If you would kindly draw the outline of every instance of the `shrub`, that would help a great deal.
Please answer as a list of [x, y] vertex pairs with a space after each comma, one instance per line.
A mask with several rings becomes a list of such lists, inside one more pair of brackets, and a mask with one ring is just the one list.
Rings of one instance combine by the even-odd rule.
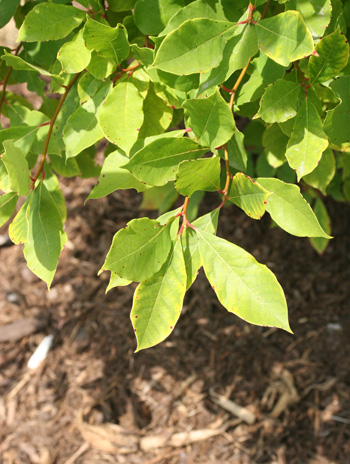
[[[0, 105], [4, 126], [0, 131], [0, 226], [12, 217], [19, 197], [26, 198], [9, 226], [10, 239], [16, 244], [21, 244], [28, 267], [50, 287], [67, 236], [64, 227], [66, 207], [57, 176], [99, 177], [87, 200], [101, 198], [119, 189], [134, 189], [160, 209], [159, 219], [136, 218], [116, 233], [102, 269], [112, 272], [108, 289], [137, 282], [131, 317], [139, 350], [156, 345], [171, 333], [180, 315], [185, 294], [194, 281], [201, 265], [222, 306], [252, 324], [278, 327], [290, 331], [284, 293], [273, 273], [242, 248], [216, 235], [217, 223], [223, 204], [234, 203], [254, 220], [259, 220], [267, 211], [276, 225], [293, 235], [311, 238], [311, 245], [322, 254], [331, 236], [330, 221], [323, 199], [326, 194], [342, 201], [350, 199], [350, 72], [347, 28], [350, 24], [349, 2], [338, 0], [256, 0], [254, 4], [244, 0], [78, 0], [24, 1], [0, 0], [0, 28], [13, 18], [18, 29], [18, 47], [14, 50], [0, 47], [0, 79], [2, 83]], [[8, 85], [23, 82], [43, 100], [38, 111], [25, 98], [8, 90]], [[213, 211], [199, 218], [194, 217], [205, 192], [216, 192], [219, 204]], [[103, 138], [108, 141], [102, 169], [95, 162], [96, 146]], [[169, 211], [179, 196], [183, 197], [182, 206]]]

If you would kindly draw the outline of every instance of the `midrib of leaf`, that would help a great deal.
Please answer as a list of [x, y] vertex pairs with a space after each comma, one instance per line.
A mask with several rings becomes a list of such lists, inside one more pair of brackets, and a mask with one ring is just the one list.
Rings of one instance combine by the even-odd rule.
[[304, 133], [306, 134], [305, 141], [305, 149], [302, 158], [301, 169], [300, 167], [299, 171], [303, 172], [305, 163], [306, 155], [307, 152], [308, 154], [309, 138], [310, 137], [309, 134], [310, 134], [309, 127], [309, 109], [307, 103], [306, 105], [306, 112], [305, 110], [306, 118], [306, 123], [304, 129]]
[[[130, 167], [132, 166], [136, 166], [145, 165], [151, 163], [152, 163], [166, 159], [177, 157], [181, 156], [187, 153], [193, 153], [201, 151], [203, 151], [203, 148], [196, 148], [198, 149], [191, 150], [187, 150], [187, 151], [175, 154], [160, 158], [155, 158], [155, 159], [142, 162], [135, 164], [131, 164]], [[131, 159], [135, 159], [136, 154], [135, 156]]]
[[[187, 270], [187, 265], [191, 259], [194, 253], [197, 249], [199, 245], [199, 242], [197, 242], [197, 244], [193, 247], [193, 251], [190, 255], [187, 261], [185, 261], [185, 266]], [[214, 215], [210, 221], [208, 221], [208, 222], [204, 229], [201, 230], [204, 230], [206, 232], [210, 224], [214, 218]], [[217, 214], [221, 211], [217, 208], [215, 211], [215, 214]]]
[[[106, 32], [105, 37], [109, 43], [109, 44], [112, 49], [113, 53], [115, 56], [116, 62], [119, 63], [118, 59], [117, 54], [113, 45], [113, 41], [109, 38], [107, 33]], [[117, 38], [115, 37], [113, 40], [114, 40]]]
[[3, 203], [2, 204], [1, 206], [0, 204], [0, 208], [2, 208], [14, 198], [17, 194], [15, 193], [13, 193], [13, 195]]
[[[226, 34], [232, 29], [237, 26], [234, 23], [233, 25], [224, 31], [217, 34], [196, 45], [196, 48], [198, 48], [213, 40], [218, 37]], [[184, 52], [171, 59], [164, 61], [161, 62], [161, 64], [168, 63], [178, 59], [179, 57], [183, 57], [188, 54], [194, 51], [191, 49], [189, 50]], [[180, 27], [184, 25], [187, 21], [192, 21], [192, 19], [190, 19], [182, 23]], [[175, 29], [176, 32], [179, 29]], [[221, 21], [219, 22], [223, 22], [225, 21]]]
[[[51, 255], [48, 238], [46, 234], [45, 228], [43, 225], [43, 223], [41, 213], [41, 206], [42, 188], [40, 184], [39, 194], [38, 211], [38, 216], [40, 224], [42, 228], [43, 233], [45, 237], [46, 246], [47, 250], [47, 253], [51, 261]], [[33, 245], [34, 247], [34, 242]]]
[[285, 94], [280, 98], [279, 99], [274, 101], [274, 103], [269, 106], [264, 110], [261, 112], [259, 116], [261, 117], [261, 114], [263, 114], [267, 111], [272, 109], [270, 108], [275, 108], [275, 106], [279, 104], [281, 101], [287, 97], [292, 93], [300, 89], [297, 87], [295, 87]]
[[210, 112], [207, 119], [202, 132], [201, 133], [200, 138], [199, 136], [199, 140], [201, 139], [207, 127], [212, 114], [216, 105], [216, 102], [213, 103], [215, 104], [213, 104]]
[[264, 192], [260, 192], [258, 193], [244, 193], [240, 195], [236, 195], [232, 196], [229, 195], [228, 198], [229, 200], [234, 199], [235, 199], [248, 196], [250, 197], [257, 196], [264, 196], [265, 198], [265, 194]]
[[[86, 112], [91, 115], [90, 122], [84, 126], [83, 130], [86, 132], [89, 131], [92, 126], [92, 129], [97, 126], [96, 113], [92, 113]], [[76, 148], [86, 136], [84, 133], [81, 133], [80, 137], [78, 138], [76, 143], [72, 146], [72, 148]], [[79, 134], [81, 131], [80, 129], [78, 133], [74, 128], [74, 132]], [[93, 124], [94, 120], [96, 121], [96, 124]], [[102, 133], [101, 129], [100, 130]]]
[[[312, 222], [302, 213], [300, 213], [299, 209], [295, 207], [295, 205], [291, 202], [275, 193], [276, 192], [271, 192], [271, 197], [274, 195], [281, 200], [283, 201], [281, 202], [285, 202], [292, 207], [295, 213], [300, 217], [300, 214], [304, 221], [305, 220], [313, 227], [314, 227]], [[304, 198], [302, 198], [305, 202], [308, 206], [308, 204]]]
[[335, 45], [335, 41], [332, 46], [331, 50], [328, 54], [326, 59], [325, 59], [323, 64], [319, 72], [315, 77], [314, 80], [309, 84], [312, 85], [314, 83], [322, 72], [326, 65], [331, 55], [336, 44]]
[[278, 33], [273, 30], [267, 28], [262, 25], [260, 24], [262, 23], [257, 23], [257, 26], [262, 28], [271, 33], [279, 37], [288, 41], [298, 43], [296, 44], [302, 45], [302, 43], [299, 43], [296, 39], [290, 38], [281, 34]]
[[203, 179], [204, 179], [209, 183], [213, 185], [213, 187], [218, 188], [218, 186], [209, 178], [202, 174], [198, 172], [192, 172], [193, 175], [197, 175], [197, 176], [202, 178]]
[[[26, 137], [34, 131], [39, 129], [44, 126], [32, 126], [34, 128], [30, 131], [26, 133], [26, 134], [15, 140], [14, 141], [14, 146], [19, 141], [20, 141]], [[0, 152], [0, 158], [5, 152], [4, 150], [1, 154]], [[24, 126], [18, 126], [21, 127], [26, 127]], [[32, 127], [30, 126], [28, 126], [28, 127]], [[6, 130], [5, 128], [4, 130]]]
[[[253, 299], [258, 307], [265, 306], [260, 303], [259, 298], [254, 292], [251, 287], [249, 287], [246, 283], [229, 265], [216, 251], [207, 240], [205, 240], [207, 244], [208, 244], [215, 254], [226, 266], [232, 272], [236, 275], [239, 280], [244, 286], [244, 287], [248, 289], [249, 293], [252, 295]], [[283, 326], [283, 321], [282, 321], [278, 318], [279, 320], [282, 324]], [[200, 231], [198, 228], [198, 233], [200, 233]], [[201, 235], [203, 239], [203, 235]]]
[[[139, 344], [141, 345], [145, 334], [147, 330], [154, 311], [157, 305], [158, 304], [156, 304], [159, 298], [163, 299], [164, 303], [167, 304], [166, 300], [164, 298], [161, 294], [162, 289], [165, 282], [169, 282], [169, 280], [166, 276], [169, 269], [172, 263], [173, 257], [174, 257], [176, 242], [174, 245], [173, 251], [172, 252], [162, 279], [161, 282], [156, 298], [150, 301], [154, 302], [144, 330], [142, 338], [140, 338]], [[160, 311], [159, 315], [160, 314], [163, 320], [164, 320], [164, 316]], [[148, 300], [143, 299], [143, 303], [144, 302]], [[158, 333], [161, 333], [160, 332], [157, 326]], [[156, 282], [153, 286], [158, 284]]]
[[229, 270], [234, 273], [239, 280], [244, 286], [244, 287], [248, 289], [249, 293], [253, 296], [253, 298], [257, 303], [260, 307], [259, 299], [252, 290], [241, 277], [237, 274], [235, 270], [231, 268], [229, 264], [225, 261], [221, 255], [217, 253], [217, 252], [207, 240], [205, 240], [202, 234], [199, 233], [202, 232], [198, 229], [197, 228], [199, 234], [201, 235], [202, 238], [213, 251], [218, 258], [222, 261]]
[[127, 119], [127, 108], [128, 92], [128, 88], [129, 86], [127, 81], [126, 84], [125, 96], [124, 111], [123, 128], [124, 134], [126, 129], [125, 123]]
[[131, 256], [136, 253], [139, 253], [140, 251], [154, 240], [155, 240], [158, 238], [159, 234], [163, 232], [167, 226], [162, 226], [158, 233], [153, 237], [150, 239], [136, 250], [133, 251], [128, 254], [123, 256], [123, 257], [116, 260], [110, 263], [110, 266], [115, 264], [116, 263], [121, 260], [123, 260]]
[[26, 169], [22, 167], [21, 167], [14, 163], [12, 159], [9, 157], [10, 158], [6, 159], [6, 162], [12, 166], [14, 168], [20, 170], [25, 173], [26, 171]]
[[15, 113], [20, 119], [23, 123], [24, 120], [24, 117], [19, 113], [16, 107], [16, 105], [12, 105], [10, 104], [9, 106]]
[[46, 27], [44, 28], [43, 26], [40, 30], [43, 32], [49, 30], [54, 26], [64, 23], [72, 18], [80, 20], [79, 16], [83, 15], [82, 14], [79, 10], [77, 12], [70, 16], [58, 21], [55, 20], [55, 22], [51, 23]]

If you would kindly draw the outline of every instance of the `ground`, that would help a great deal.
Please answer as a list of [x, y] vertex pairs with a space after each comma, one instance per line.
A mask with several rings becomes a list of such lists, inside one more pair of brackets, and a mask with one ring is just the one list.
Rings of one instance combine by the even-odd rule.
[[[0, 463], [71, 464], [75, 463], [210, 464], [348, 464], [350, 460], [350, 345], [349, 340], [350, 318], [349, 306], [350, 288], [350, 207], [330, 201], [326, 202], [332, 218], [334, 238], [323, 256], [317, 255], [306, 239], [293, 237], [276, 228], [271, 228], [268, 217], [256, 222], [232, 205], [222, 210], [218, 234], [243, 247], [275, 272], [286, 293], [293, 335], [280, 330], [250, 326], [220, 306], [202, 271], [186, 296], [182, 316], [170, 337], [159, 346], [134, 354], [136, 343], [129, 317], [135, 285], [112, 290], [105, 296], [108, 273], [97, 274], [116, 231], [132, 218], [150, 213], [139, 209], [140, 197], [131, 191], [117, 192], [104, 199], [83, 203], [91, 188], [92, 180], [61, 180], [68, 207], [67, 233], [70, 239], [63, 252], [51, 292], [27, 269], [20, 246], [0, 247], [0, 326], [35, 316], [40, 319], [40, 330], [15, 341], [0, 343]], [[54, 342], [46, 359], [36, 371], [29, 371], [26, 362], [46, 334], [54, 335]], [[236, 405], [247, 408], [233, 414], [228, 411]], [[218, 198], [210, 196], [206, 204], [217, 204]], [[2, 228], [0, 235], [6, 243], [6, 229]]]

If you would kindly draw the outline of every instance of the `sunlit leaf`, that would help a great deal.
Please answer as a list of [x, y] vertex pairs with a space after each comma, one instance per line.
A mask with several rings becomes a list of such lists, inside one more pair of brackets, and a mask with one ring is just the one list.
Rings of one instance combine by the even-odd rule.
[[266, 326], [279, 327], [291, 333], [288, 321], [287, 305], [283, 291], [274, 274], [265, 266], [257, 262], [252, 255], [241, 248], [221, 238], [198, 229], [197, 231], [200, 253], [205, 273], [220, 302], [228, 311], [253, 324]]
[[130, 315], [137, 341], [137, 351], [153, 346], [159, 343], [169, 336], [173, 330], [182, 310], [183, 301], [186, 290], [186, 271], [184, 261], [183, 252], [179, 238], [175, 243], [168, 259], [159, 271], [153, 277], [141, 283], [135, 292], [132, 310]]

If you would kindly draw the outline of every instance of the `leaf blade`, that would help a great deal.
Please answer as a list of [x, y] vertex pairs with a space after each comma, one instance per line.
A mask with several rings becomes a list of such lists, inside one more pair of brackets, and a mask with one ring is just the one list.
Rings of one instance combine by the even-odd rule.
[[157, 221], [145, 218], [134, 219], [128, 223], [126, 228], [118, 231], [115, 235], [110, 249], [103, 266], [103, 270], [109, 270], [116, 273], [123, 279], [134, 281], [143, 281], [149, 278], [159, 270], [167, 258], [171, 246], [170, 235], [170, 225], [163, 226]]
[[146, 282], [142, 282], [136, 290], [134, 298], [133, 306], [130, 317], [132, 322], [137, 340], [137, 348], [135, 352], [154, 346], [162, 341], [170, 335], [180, 315], [186, 290], [186, 273], [183, 255], [180, 240], [177, 240], [167, 261], [157, 274], [152, 277]]
[[267, 267], [257, 262], [254, 257], [241, 248], [225, 240], [202, 231], [198, 230], [199, 249], [205, 273], [217, 296], [222, 305], [230, 312], [253, 324], [274, 327], [279, 327], [291, 333], [288, 321], [288, 313], [284, 293], [275, 276]]
[[147, 182], [150, 185], [161, 186], [171, 180], [175, 179], [178, 164], [182, 161], [199, 158], [207, 152], [208, 148], [203, 148], [196, 142], [188, 138], [177, 138], [167, 137], [153, 141], [137, 152], [129, 162], [122, 167], [129, 170], [136, 178], [143, 182]]
[[303, 197], [298, 186], [286, 183], [278, 179], [268, 178], [258, 178], [256, 181], [272, 194], [269, 196], [266, 208], [274, 221], [284, 230], [293, 235], [301, 237], [317, 237], [332, 238], [324, 232], [319, 223], [310, 206]]

